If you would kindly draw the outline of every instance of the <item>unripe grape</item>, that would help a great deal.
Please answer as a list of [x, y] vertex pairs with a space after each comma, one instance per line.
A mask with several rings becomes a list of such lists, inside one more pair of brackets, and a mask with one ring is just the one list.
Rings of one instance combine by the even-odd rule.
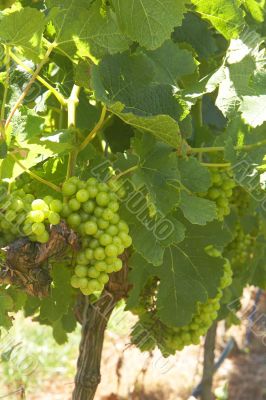
[[87, 276], [88, 268], [84, 265], [77, 265], [75, 268], [75, 272], [76, 276], [80, 277], [78, 278], [83, 278]]
[[77, 198], [78, 202], [83, 203], [87, 202], [87, 201], [89, 198], [89, 192], [85, 189], [80, 189], [76, 194], [76, 200]]
[[60, 213], [62, 211], [63, 207], [63, 203], [59, 200], [56, 199], [52, 201], [49, 206], [51, 211], [58, 213]]

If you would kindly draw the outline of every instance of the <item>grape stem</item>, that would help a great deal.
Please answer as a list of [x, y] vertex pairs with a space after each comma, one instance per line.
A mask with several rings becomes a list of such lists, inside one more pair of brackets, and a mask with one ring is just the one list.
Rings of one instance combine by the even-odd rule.
[[22, 164], [20, 160], [18, 160], [16, 156], [14, 154], [10, 153], [9, 154], [18, 165], [28, 174], [34, 179], [42, 183], [56, 191], [61, 193], [61, 188], [56, 185], [42, 178], [33, 172], [31, 171]]
[[[77, 107], [79, 103], [79, 96], [81, 88], [80, 86], [74, 85], [71, 92], [70, 96], [67, 102], [68, 114], [68, 127], [71, 128], [75, 128], [76, 124], [76, 113]], [[78, 153], [79, 150], [75, 147], [70, 153], [69, 156], [67, 172], [67, 178], [69, 178], [74, 175], [76, 161]]]
[[78, 150], [79, 152], [85, 149], [86, 147], [90, 142], [95, 137], [98, 132], [102, 127], [106, 120], [105, 117], [106, 117], [107, 109], [105, 105], [104, 105], [102, 109], [101, 115], [99, 120], [95, 126], [88, 135], [85, 139], [80, 145]]
[[[67, 103], [67, 101], [61, 93], [60, 93], [51, 85], [43, 78], [39, 75], [36, 78], [39, 82], [43, 84], [43, 86], [47, 88], [56, 98], [60, 104], [64, 107], [66, 107]], [[34, 75], [34, 71], [26, 65], [11, 51], [10, 52], [10, 57], [19, 65], [26, 71], [32, 75]]]
[[50, 55], [57, 44], [55, 42], [50, 44], [44, 57], [37, 67], [29, 82], [17, 101], [10, 112], [5, 124], [5, 129], [7, 129], [14, 115], [17, 110], [21, 105], [29, 92], [33, 84], [37, 78], [41, 70], [48, 60]]

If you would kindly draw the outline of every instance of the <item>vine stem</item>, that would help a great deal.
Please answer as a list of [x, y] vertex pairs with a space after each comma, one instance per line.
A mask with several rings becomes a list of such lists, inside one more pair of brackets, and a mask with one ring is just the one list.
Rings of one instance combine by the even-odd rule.
[[227, 168], [231, 166], [231, 163], [207, 163], [201, 162], [201, 165], [206, 167], [221, 168]]
[[[202, 153], [223, 152], [225, 151], [225, 146], [219, 146], [217, 147], [210, 147], [194, 148], [190, 147], [187, 151], [188, 154], [193, 154], [193, 153], [197, 154]], [[265, 144], [266, 146], [266, 140], [265, 140], [252, 144], [242, 145], [234, 146], [234, 150], [239, 151], [247, 151], [264, 146]]]
[[[68, 127], [73, 129], [76, 125], [76, 112], [77, 106], [79, 102], [79, 96], [81, 88], [79, 86], [75, 85], [74, 85], [71, 92], [70, 96], [67, 102], [68, 114]], [[74, 175], [76, 161], [79, 150], [78, 148], [74, 148], [70, 153], [69, 156], [67, 172], [67, 178], [68, 178]]]
[[7, 75], [4, 84], [4, 92], [2, 101], [1, 112], [1, 124], [2, 130], [1, 135], [2, 133], [2, 137], [5, 141], [5, 129], [3, 125], [2, 125], [5, 118], [5, 114], [6, 104], [9, 86], [10, 76], [10, 51], [9, 47], [6, 47], [6, 69]]
[[26, 97], [31, 87], [37, 78], [41, 70], [48, 60], [51, 53], [56, 46], [56, 42], [52, 43], [51, 43], [44, 57], [37, 67], [29, 82], [10, 112], [5, 124], [5, 129], [7, 129], [16, 111], [21, 105]]
[[122, 171], [122, 172], [115, 176], [111, 179], [113, 181], [117, 181], [118, 180], [125, 175], [126, 175], [138, 169], [139, 167], [140, 166], [136, 165], [134, 166], [133, 166], [124, 171]]
[[[60, 93], [51, 85], [45, 79], [38, 75], [36, 78], [39, 82], [43, 84], [43, 86], [47, 88], [57, 99], [60, 104], [64, 107], [68, 106], [67, 105], [67, 99], [65, 99], [63, 95]], [[34, 75], [35, 72], [21, 61], [11, 50], [10, 53], [10, 57], [19, 65], [26, 71], [32, 75]]]
[[80, 145], [78, 150], [79, 152], [86, 148], [86, 147], [95, 136], [102, 127], [105, 121], [105, 118], [107, 110], [106, 106], [104, 105], [102, 109], [101, 115], [99, 120], [95, 126], [89, 134], [85, 139]]
[[61, 188], [51, 182], [47, 181], [31, 171], [22, 164], [20, 160], [18, 160], [16, 156], [14, 154], [10, 153], [9, 154], [18, 165], [27, 173], [34, 179], [42, 183], [56, 191], [61, 193]]

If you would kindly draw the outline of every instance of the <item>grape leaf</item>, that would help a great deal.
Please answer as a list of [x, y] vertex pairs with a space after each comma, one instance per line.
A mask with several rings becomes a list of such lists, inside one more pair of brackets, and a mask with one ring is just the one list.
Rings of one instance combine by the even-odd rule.
[[213, 221], [217, 216], [215, 203], [209, 200], [195, 196], [192, 196], [185, 191], [181, 191], [181, 200], [179, 206], [183, 213], [185, 218], [193, 224], [205, 225], [209, 222]]
[[52, 19], [56, 29], [56, 40], [59, 48], [72, 58], [77, 52], [81, 56], [90, 58], [91, 56], [100, 57], [108, 53], [113, 54], [117, 52], [121, 52], [128, 49], [129, 45], [129, 41], [125, 38], [118, 28], [115, 15], [109, 7], [106, 16], [101, 15], [101, 0], [97, 0], [93, 2], [81, 2], [78, 0], [63, 0], [48, 0], [47, 3], [50, 8], [55, 7], [56, 12], [53, 13]]
[[133, 242], [133, 246], [137, 252], [141, 254], [146, 260], [155, 266], [162, 265], [165, 248], [173, 243], [179, 243], [184, 239], [185, 233], [185, 229], [184, 225], [171, 215], [165, 217], [161, 216], [153, 219], [150, 215], [147, 203], [144, 202], [144, 206], [142, 205], [133, 209], [129, 201], [128, 201], [121, 210], [121, 214], [130, 226], [130, 232]]
[[168, 40], [158, 49], [154, 51], [150, 51], [146, 53], [150, 59], [154, 62], [155, 66], [155, 75], [153, 79], [155, 83], [162, 83], [167, 84], [174, 86], [178, 88], [180, 79], [193, 74], [197, 68], [197, 64], [191, 52], [185, 49], [180, 48], [178, 44], [171, 42], [173, 41]]
[[242, 31], [244, 27], [244, 13], [239, 6], [238, 0], [214, 0], [210, 1], [200, 0], [192, 0], [192, 2], [196, 7], [197, 12], [204, 18], [206, 18], [219, 32], [223, 34], [226, 39], [237, 38]]
[[177, 156], [168, 145], [156, 142], [152, 136], [142, 136], [134, 139], [132, 147], [135, 154], [139, 156], [139, 162], [140, 166], [133, 176], [138, 182], [139, 187], [144, 186], [148, 192], [153, 203], [158, 211], [165, 215], [167, 215], [179, 202], [179, 198], [178, 181], [179, 175], [177, 167]]
[[148, 49], [155, 49], [161, 46], [166, 39], [170, 38], [172, 32], [175, 27], [181, 25], [184, 14], [186, 10], [185, 4], [187, 0], [163, 0], [165, 2], [148, 0], [135, 0], [132, 4], [132, 0], [112, 0], [111, 3], [116, 13], [121, 30], [133, 41], [137, 41], [140, 45], [145, 47]]
[[265, 50], [260, 50], [259, 44], [261, 40], [256, 33], [236, 41], [232, 41], [227, 53], [227, 65], [222, 68], [224, 77], [220, 82], [218, 95], [216, 100], [216, 104], [226, 117], [234, 118], [237, 113], [241, 112], [244, 121], [253, 127], [261, 125], [266, 120], [265, 113], [262, 112], [266, 94], [265, 87], [265, 72], [262, 70], [265, 65]]
[[174, 97], [171, 85], [161, 84], [157, 85], [153, 83], [156, 71], [154, 63], [145, 54], [139, 54], [131, 56], [127, 53], [111, 56], [106, 56], [98, 65], [93, 67], [91, 83], [97, 100], [104, 102], [109, 108], [125, 122], [145, 131], [149, 132], [161, 140], [177, 148], [180, 140], [178, 121], [183, 112], [182, 108]]
[[185, 15], [185, 16], [181, 27], [176, 28], [173, 35], [174, 40], [181, 43], [185, 42], [190, 44], [199, 56], [202, 58], [212, 57], [214, 53], [216, 53], [218, 49], [213, 33], [209, 28], [209, 24], [198, 16], [190, 12]]
[[54, 264], [52, 270], [51, 275], [53, 279], [53, 286], [51, 290], [51, 296], [42, 300], [40, 310], [40, 320], [47, 320], [51, 322], [55, 322], [62, 318], [62, 316], [68, 312], [69, 307], [71, 303], [72, 291], [70, 283], [71, 273], [70, 269], [65, 266], [65, 264]]
[[37, 10], [27, 7], [19, 10], [15, 10], [11, 12], [0, 12], [0, 42], [9, 46], [16, 46], [27, 58], [38, 59], [41, 51], [41, 40], [46, 21], [44, 14]]
[[182, 184], [190, 191], [195, 193], [206, 192], [211, 185], [211, 175], [208, 169], [201, 165], [201, 163], [195, 158], [191, 157], [187, 159], [178, 159], [178, 166]]
[[[215, 246], [224, 247], [232, 238], [230, 232], [218, 222], [213, 222], [204, 227], [200, 227], [195, 225], [186, 224], [187, 231], [185, 240], [178, 244], [166, 248], [162, 266], [155, 268], [139, 255], [133, 255], [130, 264], [132, 270], [131, 275], [131, 279], [134, 283], [133, 289], [129, 298], [129, 304], [135, 306], [137, 297], [144, 286], [149, 276], [157, 276], [160, 280], [160, 284], [158, 290], [158, 298], [157, 305], [159, 318], [168, 325], [179, 326], [189, 323], [195, 310], [196, 302], [205, 302], [208, 297], [215, 297], [223, 271], [224, 260], [219, 258], [215, 258], [208, 256], [204, 249], [207, 245], [211, 244]], [[133, 278], [140, 273], [140, 277], [136, 280]]]
[[9, 329], [12, 325], [12, 317], [7, 313], [13, 311], [14, 303], [14, 302], [11, 296], [3, 290], [1, 290], [0, 295], [0, 327], [5, 327], [3, 328]]

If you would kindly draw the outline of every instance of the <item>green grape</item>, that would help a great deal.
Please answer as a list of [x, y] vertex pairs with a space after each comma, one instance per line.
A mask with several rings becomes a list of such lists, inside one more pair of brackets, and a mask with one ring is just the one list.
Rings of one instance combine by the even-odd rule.
[[45, 203], [49, 206], [52, 201], [53, 201], [53, 197], [49, 195], [45, 196], [43, 200], [44, 200]]
[[112, 241], [113, 241], [111, 236], [105, 233], [104, 233], [100, 236], [99, 241], [102, 246], [106, 246], [112, 243]]
[[97, 196], [96, 197], [96, 202], [100, 207], [104, 207], [107, 206], [110, 200], [108, 193], [104, 192], [98, 192]]
[[88, 195], [89, 193], [89, 198], [96, 198], [96, 197], [98, 193], [98, 188], [95, 186], [91, 186], [91, 185], [87, 187]]
[[80, 278], [83, 278], [87, 276], [88, 268], [84, 265], [77, 265], [75, 268], [75, 275]]
[[98, 261], [104, 260], [106, 257], [105, 251], [104, 248], [100, 247], [97, 247], [94, 251], [94, 258]]
[[17, 215], [15, 211], [10, 209], [10, 210], [7, 211], [5, 215], [6, 220], [9, 222], [11, 222], [15, 220], [16, 216]]
[[86, 253], [84, 252], [79, 252], [77, 255], [77, 263], [82, 265], [86, 265], [88, 264], [88, 260], [86, 256]]
[[99, 218], [97, 222], [98, 227], [101, 229], [107, 229], [109, 226], [109, 222], [101, 218]]
[[102, 215], [104, 211], [104, 209], [100, 207], [96, 207], [94, 211], [94, 213], [95, 217], [100, 218]]
[[94, 251], [90, 248], [86, 248], [85, 253], [87, 260], [93, 260], [94, 256]]
[[85, 202], [84, 202], [82, 206], [83, 210], [88, 214], [94, 213], [93, 212], [95, 208], [95, 204], [94, 201], [90, 200], [89, 200]]
[[96, 186], [98, 183], [97, 179], [92, 177], [91, 177], [87, 180], [87, 184], [91, 186]]
[[75, 194], [77, 190], [77, 186], [76, 186], [75, 182], [71, 182], [69, 179], [68, 181], [64, 182], [62, 186], [62, 192], [64, 196], [69, 197]]
[[38, 242], [43, 243], [43, 244], [48, 242], [49, 240], [49, 233], [46, 231], [45, 230], [42, 234], [37, 236], [36, 239]]
[[79, 287], [82, 289], [89, 288], [89, 284], [90, 282], [87, 278], [83, 277], [81, 278], [79, 278]]
[[[102, 218], [107, 221], [112, 221], [113, 218], [115, 214], [109, 209], [108, 208], [104, 210], [102, 214]], [[112, 224], [115, 224], [113, 221]]]
[[89, 268], [88, 267], [87, 273], [88, 277], [93, 278], [98, 278], [100, 276], [100, 272], [94, 267], [93, 266]]
[[78, 211], [81, 207], [81, 203], [75, 198], [71, 198], [73, 199], [69, 200], [69, 204], [68, 202], [69, 208], [73, 211]]
[[90, 292], [92, 293], [100, 291], [103, 289], [103, 286], [99, 281], [95, 279], [91, 279], [90, 281], [89, 279], [87, 286], [88, 290], [92, 291]]
[[68, 216], [67, 221], [68, 225], [72, 228], [78, 227], [81, 223], [81, 218], [79, 214], [77, 213], [73, 213]]
[[89, 222], [86, 222], [84, 226], [84, 230], [87, 235], [95, 235], [97, 233], [98, 229], [98, 227], [96, 223], [92, 221], [87, 221]]
[[78, 288], [80, 287], [79, 278], [75, 275], [74, 274], [71, 278], [71, 281], [70, 282], [72, 287], [77, 289]]
[[112, 236], [116, 236], [118, 234], [119, 230], [122, 231], [119, 227], [119, 224], [118, 226], [114, 225], [108, 225], [110, 226], [106, 229], [106, 233]]
[[31, 221], [34, 222], [43, 222], [45, 218], [45, 216], [43, 212], [44, 211], [38, 210], [33, 210], [35, 211], [30, 211], [29, 216], [28, 216]]
[[48, 221], [49, 221], [51, 225], [56, 225], [60, 223], [60, 219], [61, 219], [59, 214], [55, 212], [51, 211], [50, 210], [48, 217]]
[[47, 204], [46, 204], [44, 200], [40, 199], [37, 199], [33, 201], [31, 205], [32, 209], [32, 210], [36, 211], [34, 210], [39, 210], [44, 211], [49, 209]]
[[119, 209], [119, 203], [115, 201], [111, 201], [110, 203], [109, 201], [108, 207], [113, 213], [117, 213], [117, 212]]
[[32, 233], [38, 236], [40, 236], [44, 234], [45, 230], [45, 225], [42, 223], [33, 223], [32, 228]]
[[72, 212], [72, 211], [69, 206], [68, 204], [64, 203], [62, 208], [61, 215], [61, 216], [65, 218], [69, 216]]
[[89, 198], [89, 192], [85, 189], [80, 189], [76, 194], [76, 199], [77, 199], [79, 203], [83, 203], [87, 202], [87, 201]]
[[63, 204], [62, 201], [56, 199], [52, 201], [49, 206], [51, 211], [58, 213], [60, 213], [61, 212], [63, 208]]
[[109, 281], [109, 277], [107, 273], [100, 273], [100, 275], [98, 277], [98, 281], [102, 284], [104, 285], [108, 283]]
[[100, 272], [105, 272], [107, 269], [107, 265], [105, 261], [97, 261], [94, 265], [96, 270]]

